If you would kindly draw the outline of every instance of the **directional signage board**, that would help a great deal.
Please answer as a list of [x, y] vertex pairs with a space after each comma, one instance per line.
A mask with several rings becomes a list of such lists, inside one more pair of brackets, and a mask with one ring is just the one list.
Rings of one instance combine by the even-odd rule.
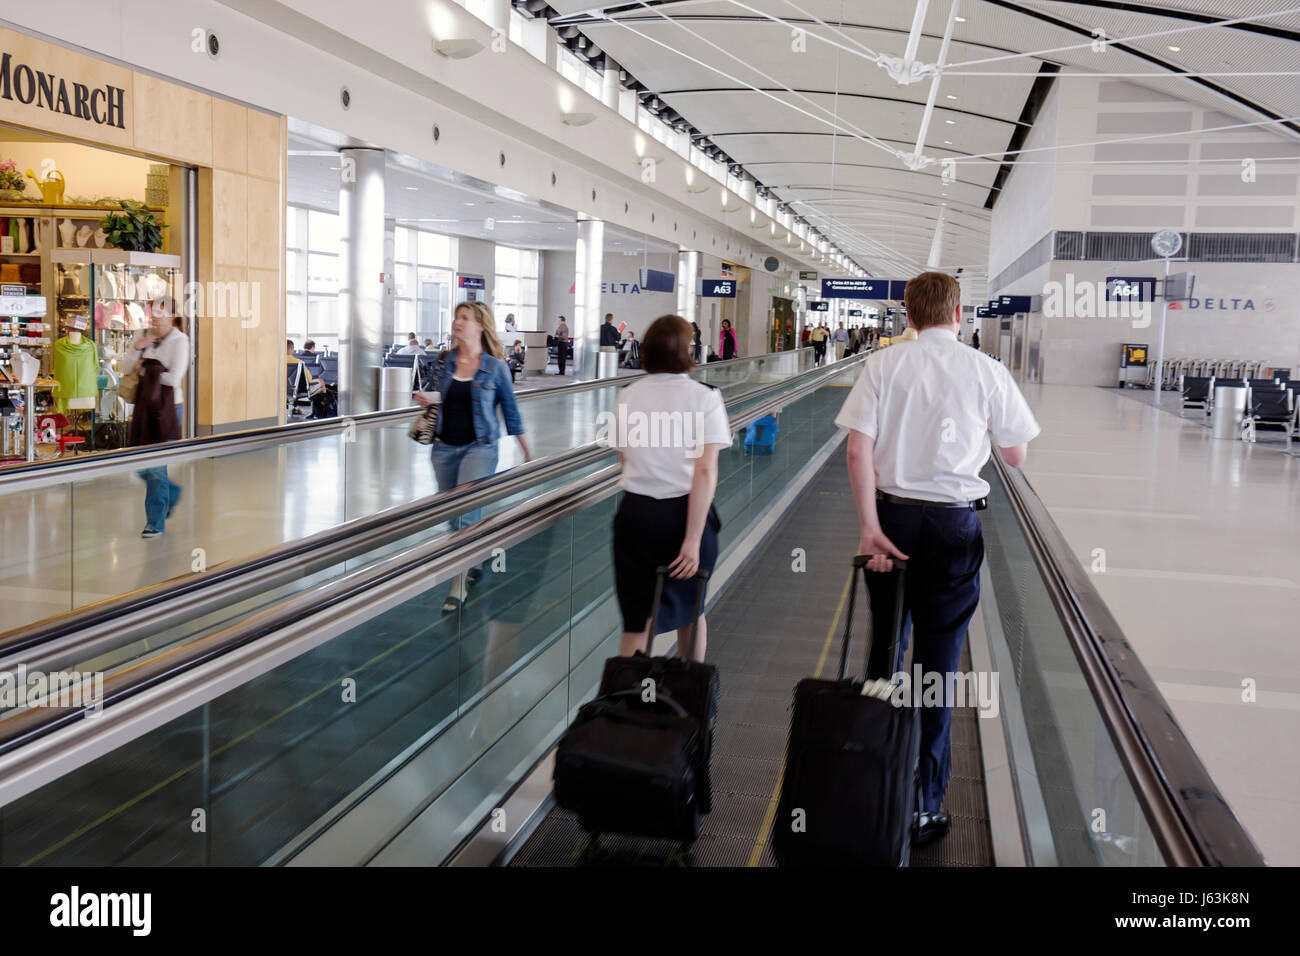
[[1032, 311], [1031, 296], [1019, 295], [1003, 295], [999, 297], [999, 315], [1008, 316]]
[[890, 280], [890, 292], [888, 296], [889, 299], [900, 301], [904, 299], [905, 292], [905, 288], [907, 284], [907, 280]]
[[736, 283], [734, 279], [718, 279], [702, 278], [701, 283], [701, 297], [717, 297], [734, 298], [736, 294]]
[[823, 300], [817, 300], [808, 302], [808, 311], [815, 312], [829, 312], [830, 302]]
[[890, 279], [841, 278], [823, 278], [821, 282], [822, 298], [885, 299], [889, 298]]
[[1106, 301], [1153, 302], [1155, 298], [1156, 276], [1138, 276], [1136, 277], [1109, 277], [1106, 281]]
[[980, 318], [985, 318], [990, 317], [991, 313], [988, 306], [975, 306], [975, 317]]
[[809, 270], [800, 270], [799, 275], [799, 280], [802, 282], [814, 282], [818, 280], [818, 272]]
[[847, 311], [850, 318], [858, 318], [862, 317], [863, 313], [861, 309], [851, 309]]

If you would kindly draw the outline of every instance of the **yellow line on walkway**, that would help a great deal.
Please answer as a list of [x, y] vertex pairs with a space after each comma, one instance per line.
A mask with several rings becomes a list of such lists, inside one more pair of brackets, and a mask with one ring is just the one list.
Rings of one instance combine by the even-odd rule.
[[[763, 850], [769, 839], [777, 810], [784, 778], [785, 761], [783, 756], [781, 767], [754, 845], [747, 864], [748, 867], [757, 867], [760, 862]], [[843, 589], [816, 667], [814, 678], [820, 678], [851, 587], [854, 582], [855, 569], [851, 569]]]

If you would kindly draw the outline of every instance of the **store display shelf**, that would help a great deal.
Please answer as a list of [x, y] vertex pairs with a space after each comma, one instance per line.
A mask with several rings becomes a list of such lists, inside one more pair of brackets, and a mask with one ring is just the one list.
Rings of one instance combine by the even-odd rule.
[[124, 265], [148, 267], [181, 268], [181, 256], [161, 253], [149, 253], [103, 248], [70, 247], [50, 249], [51, 259], [53, 263], [75, 264]]
[[13, 252], [4, 252], [0, 251], [0, 258], [8, 258], [12, 257], [21, 258], [33, 258], [38, 259], [42, 256], [42, 252], [29, 252], [25, 253]]

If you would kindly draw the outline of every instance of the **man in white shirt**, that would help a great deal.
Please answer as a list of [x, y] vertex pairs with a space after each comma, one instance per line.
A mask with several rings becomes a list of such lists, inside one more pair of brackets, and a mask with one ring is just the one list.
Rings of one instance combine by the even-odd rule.
[[[916, 341], [900, 341], [871, 355], [835, 422], [850, 430], [848, 445], [849, 470], [860, 522], [859, 554], [870, 555], [869, 571], [892, 571], [893, 557], [908, 560], [904, 602], [915, 637], [913, 668], [946, 676], [957, 673], [968, 622], [979, 601], [979, 573], [984, 551], [977, 511], [983, 509], [990, 486], [978, 476], [996, 443], [1006, 464], [1016, 468], [1026, 459], [1027, 445], [1041, 430], [1004, 365], [959, 343], [955, 335], [961, 319], [959, 284], [946, 273], [926, 272], [908, 282], [905, 294], [909, 324], [919, 331]], [[920, 845], [947, 834], [951, 818], [941, 806], [950, 772], [951, 700], [940, 706], [923, 707], [921, 715], [920, 778], [922, 797], [912, 840]], [[894, 582], [885, 574], [867, 574], [874, 620], [893, 619]], [[873, 642], [867, 674], [873, 677], [892, 675], [898, 662], [888, 660], [888, 640]]]
[[398, 350], [396, 354], [403, 355], [423, 355], [425, 350], [421, 348], [418, 338], [415, 333], [409, 333], [407, 345]]

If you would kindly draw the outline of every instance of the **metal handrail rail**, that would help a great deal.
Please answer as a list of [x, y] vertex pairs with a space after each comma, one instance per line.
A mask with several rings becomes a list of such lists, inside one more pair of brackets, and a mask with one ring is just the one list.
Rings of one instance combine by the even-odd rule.
[[1184, 733], [1163, 696], [1045, 506], [1021, 471], [1007, 466], [996, 453], [992, 458], [1089, 688], [1167, 863], [1183, 866], [1259, 866], [1267, 863], [1226, 801]]
[[[373, 549], [394, 538], [406, 536], [568, 472], [593, 464], [614, 453], [612, 449], [594, 441], [549, 458], [534, 461], [453, 489], [341, 523], [332, 528], [211, 567], [205, 571], [160, 582], [0, 634], [0, 671], [24, 663], [28, 668], [50, 669], [64, 662], [86, 658], [111, 646], [120, 646], [135, 638], [154, 635], [182, 622], [306, 576]], [[787, 380], [759, 386], [733, 398], [732, 404], [759, 402], [739, 414], [748, 421], [754, 408], [766, 407], [792, 393], [790, 383], [805, 378], [819, 387], [823, 380], [853, 366], [852, 362], [809, 370]], [[31, 657], [36, 647], [41, 649], [39, 657]]]
[[[18, 491], [52, 477], [63, 483], [88, 480], [101, 471], [114, 472], [133, 467], [143, 467], [195, 457], [206, 457], [214, 453], [233, 454], [261, 447], [305, 440], [342, 431], [350, 427], [375, 425], [406, 418], [419, 408], [414, 405], [318, 420], [301, 421], [173, 441], [158, 445], [127, 447], [95, 454], [78, 460], [55, 459], [10, 466], [0, 472], [0, 493]], [[642, 370], [629, 375], [572, 383], [551, 388], [526, 389], [516, 393], [517, 401], [526, 402], [615, 386], [645, 375]], [[713, 369], [745, 362], [762, 363], [767, 357], [791, 354], [787, 352], [776, 352], [699, 365], [696, 369]]]
[[[550, 523], [589, 506], [618, 491], [620, 469], [609, 467], [472, 525], [450, 536], [419, 544], [304, 593], [300, 593], [197, 639], [159, 651], [104, 679], [102, 700], [77, 707], [28, 709], [0, 721], [0, 779], [12, 771], [31, 777], [38, 762], [89, 760], [113, 747], [104, 737], [114, 733], [109, 713], [120, 704], [236, 650], [291, 627], [302, 629], [311, 619], [399, 578], [430, 582], [430, 564], [436, 564], [434, 576], [451, 573], [507, 536], [525, 534], [530, 519]], [[743, 429], [756, 420], [821, 388], [827, 380], [858, 364], [858, 360], [819, 369], [800, 385], [781, 396], [774, 396], [740, 413], [731, 424], [734, 432]], [[94, 745], [70, 749], [63, 740], [30, 754], [21, 750], [62, 728], [97, 739]], [[174, 705], [166, 700], [155, 700], [150, 706], [161, 709]], [[89, 711], [103, 709], [93, 720], [84, 720]]]

